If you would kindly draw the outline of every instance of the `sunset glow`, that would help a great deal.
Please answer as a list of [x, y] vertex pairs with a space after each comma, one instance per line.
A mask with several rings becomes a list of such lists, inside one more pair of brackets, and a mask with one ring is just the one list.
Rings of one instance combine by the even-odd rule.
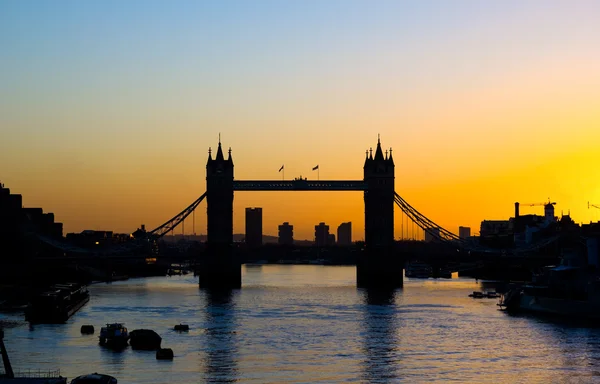
[[[459, 226], [470, 226], [476, 234], [483, 219], [506, 219], [514, 214], [513, 204], [555, 201], [557, 215], [570, 213], [576, 222], [598, 221], [600, 214], [586, 203], [600, 204], [600, 7], [598, 2], [510, 1], [485, 5], [475, 1], [437, 2], [381, 2], [376, 5], [360, 1], [299, 2], [184, 2], [177, 8], [160, 1], [36, 3], [13, 1], [0, 6], [0, 44], [3, 48], [0, 76], [0, 180], [14, 193], [22, 194], [25, 207], [41, 207], [64, 223], [64, 233], [93, 229], [130, 233], [143, 223], [150, 229], [173, 217], [205, 191], [205, 167], [209, 147], [216, 148], [219, 132], [225, 149], [231, 147], [236, 179], [281, 179], [280, 166], [285, 164], [285, 178], [318, 176], [312, 169], [318, 163], [320, 179], [362, 179], [365, 150], [376, 146], [378, 133], [385, 148], [392, 147], [396, 166], [395, 191], [430, 219], [456, 233]], [[234, 233], [244, 233], [244, 207], [263, 207], [263, 233], [277, 235], [277, 226], [286, 220], [293, 224], [296, 239], [313, 239], [314, 225], [323, 221], [336, 228], [341, 222], [352, 221], [354, 240], [364, 238], [364, 200], [360, 192], [235, 192]], [[196, 212], [195, 233], [206, 233], [206, 206], [204, 202]], [[523, 207], [523, 213], [542, 213], [543, 207]], [[396, 210], [396, 237], [400, 236], [400, 211]], [[191, 218], [185, 225], [186, 233], [192, 233]]]

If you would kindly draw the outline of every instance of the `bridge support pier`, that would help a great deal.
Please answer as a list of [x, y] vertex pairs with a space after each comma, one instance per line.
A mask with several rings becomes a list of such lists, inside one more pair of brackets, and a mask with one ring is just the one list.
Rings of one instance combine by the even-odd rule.
[[241, 274], [241, 264], [239, 259], [234, 253], [230, 244], [219, 245], [209, 246], [204, 258], [202, 258], [199, 267], [199, 287], [209, 289], [236, 289], [241, 288], [242, 279]]
[[366, 250], [359, 258], [357, 262], [357, 288], [382, 289], [394, 289], [403, 287], [403, 270], [404, 266], [403, 259], [397, 256], [393, 256], [391, 250], [378, 249], [374, 250]]

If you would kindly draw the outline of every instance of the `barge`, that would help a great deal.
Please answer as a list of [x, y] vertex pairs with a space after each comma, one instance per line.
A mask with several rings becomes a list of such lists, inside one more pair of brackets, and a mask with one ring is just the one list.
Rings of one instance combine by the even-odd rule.
[[26, 320], [35, 323], [44, 323], [49, 324], [64, 323], [89, 301], [89, 293], [85, 285], [70, 283], [72, 284], [58, 284], [54, 285], [48, 290], [34, 297], [25, 312]]

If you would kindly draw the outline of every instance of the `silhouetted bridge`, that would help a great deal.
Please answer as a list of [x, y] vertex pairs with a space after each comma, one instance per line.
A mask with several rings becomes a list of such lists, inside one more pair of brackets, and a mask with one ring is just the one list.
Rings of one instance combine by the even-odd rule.
[[395, 167], [391, 149], [383, 154], [379, 139], [375, 151], [367, 151], [364, 168], [364, 180], [310, 180], [299, 178], [292, 180], [235, 180], [233, 174], [233, 163], [230, 149], [228, 160], [224, 157], [220, 143], [214, 160], [210, 150], [207, 165], [207, 191], [176, 215], [141, 238], [107, 249], [92, 251], [69, 244], [61, 240], [38, 236], [41, 241], [69, 253], [69, 257], [87, 259], [92, 255], [109, 259], [121, 259], [134, 250], [150, 246], [182, 223], [206, 198], [207, 202], [207, 252], [200, 277], [201, 284], [208, 286], [223, 284], [232, 287], [241, 286], [241, 274], [238, 261], [230, 255], [233, 227], [233, 191], [359, 191], [364, 194], [365, 210], [365, 229], [366, 251], [357, 264], [357, 278], [359, 286], [380, 285], [383, 281], [392, 286], [402, 286], [401, 270], [407, 252], [398, 251], [394, 244], [394, 205], [399, 208], [404, 222], [404, 218], [451, 250], [441, 257], [452, 259], [475, 253], [483, 257], [519, 257], [545, 247], [554, 242], [555, 238], [521, 248], [500, 250], [486, 247], [461, 238], [432, 221], [407, 202], [394, 189]]

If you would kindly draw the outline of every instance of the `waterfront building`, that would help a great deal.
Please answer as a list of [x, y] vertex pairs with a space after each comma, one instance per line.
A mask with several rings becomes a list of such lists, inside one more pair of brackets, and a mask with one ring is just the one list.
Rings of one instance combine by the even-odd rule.
[[505, 235], [513, 233], [513, 222], [510, 220], [485, 220], [481, 222], [480, 232], [480, 236], [483, 237], [494, 235]]
[[352, 232], [351, 226], [351, 222], [344, 222], [346, 223], [342, 223], [338, 226], [337, 233], [337, 245], [348, 246], [352, 244], [351, 230]]
[[329, 234], [328, 237], [327, 245], [332, 246], [336, 244], [336, 241], [335, 234]]
[[459, 226], [459, 237], [462, 239], [466, 239], [470, 237], [471, 235], [471, 229], [472, 228], [468, 227]]
[[252, 247], [258, 247], [262, 245], [262, 208], [246, 208], [245, 213], [245, 241], [247, 246]]
[[315, 245], [318, 246], [324, 246], [328, 245], [329, 239], [329, 226], [327, 225], [323, 222], [322, 222], [315, 226]]
[[278, 230], [278, 244], [283, 245], [293, 245], [294, 241], [293, 236], [293, 225], [290, 225], [289, 222], [285, 222], [281, 225], [279, 225]]
[[22, 195], [18, 194], [11, 194], [10, 189], [5, 187], [4, 184], [0, 183], [0, 261], [7, 261], [24, 260], [22, 256], [35, 254], [47, 254], [57, 251], [52, 249], [42, 246], [37, 242], [28, 241], [24, 247], [23, 243], [23, 235], [25, 231], [52, 238], [62, 238], [63, 234], [63, 227], [62, 223], [55, 223], [54, 213], [44, 213], [42, 208], [24, 208]]

